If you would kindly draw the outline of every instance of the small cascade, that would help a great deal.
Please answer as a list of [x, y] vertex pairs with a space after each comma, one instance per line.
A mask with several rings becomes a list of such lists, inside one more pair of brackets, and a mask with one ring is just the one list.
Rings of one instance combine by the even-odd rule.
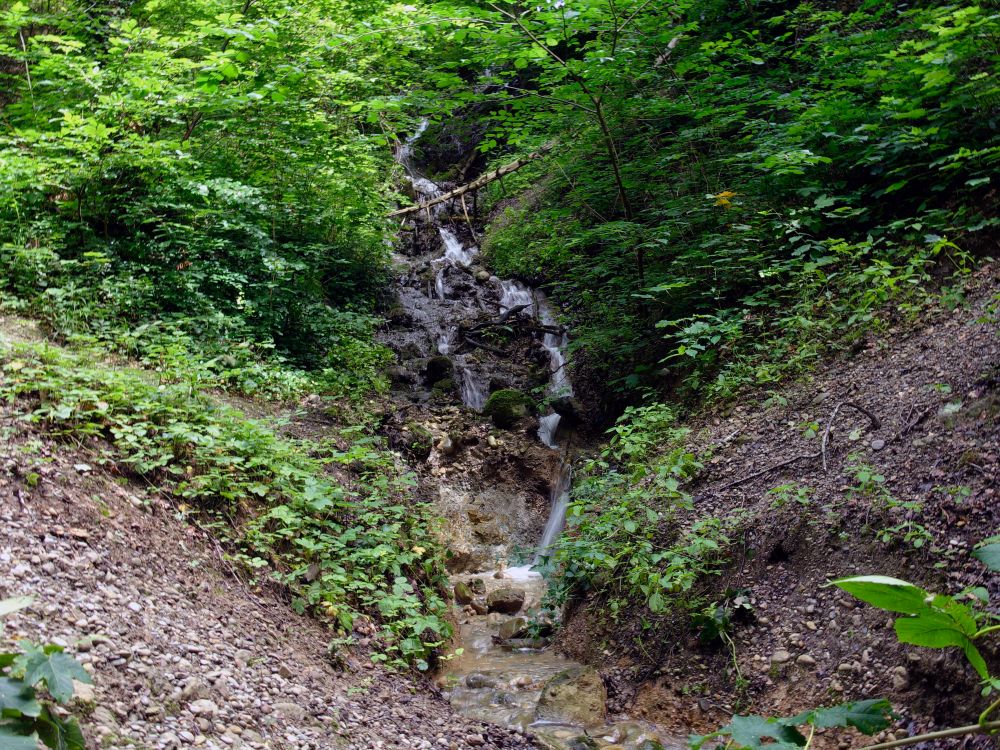
[[561, 533], [564, 527], [567, 508], [569, 503], [572, 480], [572, 465], [564, 455], [557, 471], [550, 491], [551, 505], [548, 519], [535, 555], [534, 564], [538, 564]]

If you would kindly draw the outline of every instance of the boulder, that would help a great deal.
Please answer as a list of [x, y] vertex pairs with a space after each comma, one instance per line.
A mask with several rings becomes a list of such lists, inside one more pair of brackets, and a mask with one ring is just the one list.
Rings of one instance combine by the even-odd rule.
[[480, 578], [472, 578], [469, 583], [471, 590], [478, 595], [486, 595], [486, 583], [484, 579]]
[[522, 392], [512, 389], [502, 389], [491, 394], [483, 408], [483, 413], [491, 418], [494, 424], [501, 429], [509, 429], [528, 414], [533, 402]]
[[564, 670], [551, 678], [544, 686], [536, 711], [538, 719], [567, 723], [587, 727], [599, 726], [606, 722], [606, 709], [607, 693], [604, 683], [596, 669], [588, 666], [578, 666]]
[[499, 630], [499, 638], [506, 640], [526, 637], [528, 633], [528, 620], [523, 617], [515, 617], [502, 624]]
[[477, 598], [472, 601], [470, 605], [476, 615], [484, 615], [488, 614], [488, 607], [484, 598]]
[[526, 596], [526, 592], [522, 589], [511, 587], [503, 587], [490, 592], [487, 597], [487, 603], [488, 611], [512, 615], [518, 613], [524, 604]]
[[463, 582], [457, 582], [454, 587], [454, 598], [457, 603], [463, 605], [471, 604], [474, 598], [473, 593], [469, 585]]

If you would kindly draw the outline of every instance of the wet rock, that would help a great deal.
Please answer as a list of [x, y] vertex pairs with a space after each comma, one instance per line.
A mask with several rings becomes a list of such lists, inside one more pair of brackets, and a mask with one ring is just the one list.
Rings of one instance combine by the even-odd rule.
[[429, 385], [433, 385], [439, 382], [447, 379], [451, 379], [454, 373], [454, 365], [451, 359], [446, 356], [437, 356], [430, 359], [425, 366], [424, 373], [425, 382]]
[[598, 750], [600, 747], [594, 739], [586, 735], [581, 735], [570, 740], [567, 744], [567, 750]]
[[655, 740], [651, 739], [646, 739], [641, 742], [638, 746], [637, 750], [665, 750], [664, 746], [659, 742]]
[[505, 587], [492, 591], [487, 597], [487, 606], [489, 612], [495, 612], [513, 615], [520, 611], [524, 603], [526, 596], [526, 592], [522, 589], [511, 587]]
[[511, 428], [521, 419], [527, 416], [532, 402], [525, 394], [513, 389], [504, 389], [495, 392], [489, 397], [483, 409], [483, 414], [489, 416], [497, 427], [504, 429]]
[[486, 583], [484, 579], [480, 578], [473, 578], [468, 582], [473, 593], [477, 595], [486, 595]]
[[484, 598], [477, 598], [472, 601], [470, 605], [476, 615], [486, 615], [488, 612], [488, 607]]
[[475, 598], [469, 585], [463, 582], [457, 582], [454, 587], [454, 595], [456, 603], [463, 605], [471, 604]]
[[471, 673], [465, 677], [466, 686], [471, 689], [476, 689], [487, 688], [494, 689], [498, 687], [498, 682], [493, 678], [480, 673]]
[[479, 270], [475, 275], [476, 280], [481, 283], [487, 283], [490, 279], [490, 273], [485, 270]]
[[544, 686], [536, 712], [539, 719], [564, 722], [589, 727], [601, 725], [605, 722], [607, 694], [603, 681], [595, 668], [587, 666], [578, 666], [562, 671], [550, 679]]
[[499, 632], [499, 638], [506, 640], [517, 638], [525, 638], [528, 634], [528, 620], [523, 617], [515, 617], [501, 624]]

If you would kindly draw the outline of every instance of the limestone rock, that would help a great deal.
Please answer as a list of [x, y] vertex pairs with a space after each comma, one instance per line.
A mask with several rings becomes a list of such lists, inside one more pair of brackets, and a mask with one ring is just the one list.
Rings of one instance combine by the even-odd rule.
[[526, 592], [522, 589], [511, 587], [503, 587], [490, 592], [487, 598], [487, 606], [489, 612], [496, 612], [513, 615], [518, 613], [524, 604], [526, 596]]
[[499, 637], [504, 640], [516, 638], [522, 638], [526, 636], [528, 627], [528, 622], [526, 618], [522, 617], [515, 617], [501, 624], [499, 632]]
[[551, 678], [544, 686], [536, 712], [539, 719], [564, 722], [587, 727], [598, 726], [605, 722], [607, 713], [606, 706], [607, 692], [602, 679], [595, 668], [587, 666], [577, 666], [563, 671]]

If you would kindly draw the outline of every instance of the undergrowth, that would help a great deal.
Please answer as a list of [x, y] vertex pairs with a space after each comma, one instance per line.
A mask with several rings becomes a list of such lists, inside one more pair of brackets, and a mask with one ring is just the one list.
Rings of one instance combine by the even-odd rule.
[[558, 607], [572, 597], [593, 593], [606, 600], [612, 618], [633, 602], [642, 602], [654, 616], [678, 607], [692, 612], [704, 605], [697, 592], [707, 578], [720, 572], [727, 561], [731, 536], [740, 523], [740, 518], [691, 518], [692, 503], [683, 486], [702, 465], [683, 443], [688, 431], [676, 425], [674, 414], [667, 405], [656, 404], [643, 407], [630, 407], [609, 432], [610, 440], [600, 456], [587, 462], [574, 483], [567, 518], [568, 529], [552, 548], [548, 559], [551, 603]]
[[210, 530], [230, 546], [232, 559], [250, 575], [265, 571], [290, 588], [300, 611], [308, 608], [330, 620], [333, 627], [349, 635], [359, 614], [372, 617], [381, 628], [381, 645], [372, 658], [398, 666], [411, 663], [427, 670], [438, 646], [452, 635], [445, 617], [446, 576], [439, 545], [433, 536], [434, 522], [426, 507], [413, 498], [413, 481], [362, 427], [341, 435], [350, 445], [342, 450], [332, 441], [296, 440], [279, 434], [274, 426], [217, 403], [186, 383], [158, 382], [146, 372], [94, 363], [93, 354], [76, 354], [45, 345], [19, 345], [2, 354], [0, 394], [19, 416], [59, 438], [99, 452], [99, 459], [111, 471], [142, 478], [174, 504], [179, 514]]

